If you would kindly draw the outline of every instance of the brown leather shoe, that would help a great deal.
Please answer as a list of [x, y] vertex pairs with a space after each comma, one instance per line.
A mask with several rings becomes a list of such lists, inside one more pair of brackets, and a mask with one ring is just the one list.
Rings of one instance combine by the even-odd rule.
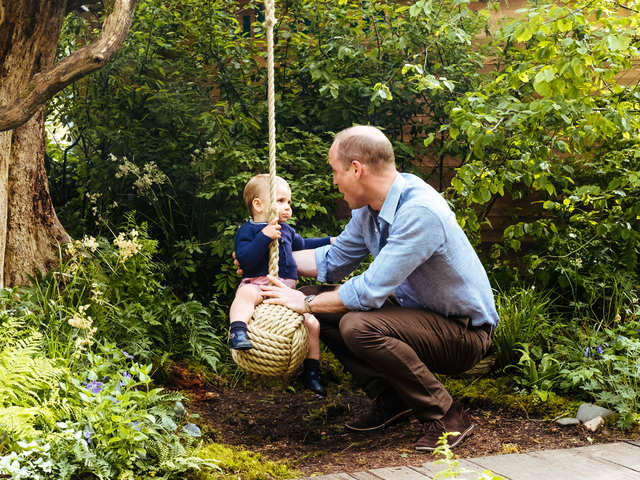
[[423, 423], [424, 434], [416, 443], [414, 448], [418, 451], [432, 451], [436, 448], [438, 440], [446, 432], [459, 432], [457, 436], [450, 435], [447, 440], [451, 448], [456, 446], [467, 436], [472, 432], [474, 426], [468, 418], [460, 404], [454, 402], [445, 416], [440, 419], [427, 421]]
[[412, 409], [408, 408], [395, 392], [388, 390], [379, 395], [373, 402], [368, 412], [361, 416], [345, 424], [345, 427], [354, 431], [372, 431], [380, 429], [390, 424], [408, 416], [413, 413]]

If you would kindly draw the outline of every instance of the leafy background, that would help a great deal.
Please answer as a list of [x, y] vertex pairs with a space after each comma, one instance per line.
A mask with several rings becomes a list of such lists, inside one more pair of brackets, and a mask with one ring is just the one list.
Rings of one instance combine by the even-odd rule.
[[[294, 0], [278, 4], [276, 92], [278, 170], [292, 185], [295, 227], [304, 235], [338, 234], [349, 214], [332, 185], [326, 155], [334, 132], [356, 123], [380, 126], [392, 140], [400, 169], [418, 174], [442, 192], [480, 253], [491, 279], [501, 320], [494, 342], [495, 365], [492, 375], [507, 377], [506, 388], [545, 400], [559, 394], [597, 402], [618, 411], [617, 424], [627, 428], [639, 424], [640, 343], [638, 258], [640, 162], [637, 85], [621, 82], [638, 59], [638, 6], [603, 0], [534, 5], [496, 26], [490, 9], [470, 10], [467, 1], [366, 2]], [[216, 465], [198, 456], [198, 429], [183, 410], [180, 398], [154, 388], [150, 379], [172, 361], [196, 362], [221, 376], [238, 376], [225, 347], [227, 312], [238, 279], [231, 260], [235, 227], [248, 216], [240, 197], [245, 183], [254, 173], [266, 171], [265, 41], [259, 20], [247, 26], [242, 16], [261, 19], [261, 5], [255, 1], [241, 7], [229, 0], [140, 1], [126, 45], [108, 66], [62, 91], [48, 106], [47, 170], [56, 212], [76, 241], [62, 252], [60, 270], [34, 279], [30, 288], [3, 290], [1, 356], [21, 368], [0, 370], [0, 469], [22, 468], [34, 478], [136, 478], [152, 474], [166, 478], [213, 474]], [[59, 46], [60, 56], [80, 47], [94, 37], [99, 17], [68, 16]], [[25, 435], [21, 444], [11, 432]]]

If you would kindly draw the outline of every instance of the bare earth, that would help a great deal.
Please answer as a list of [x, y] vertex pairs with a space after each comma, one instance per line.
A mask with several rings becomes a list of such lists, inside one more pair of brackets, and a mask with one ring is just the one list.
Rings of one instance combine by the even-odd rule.
[[[351, 432], [343, 428], [346, 420], [367, 410], [368, 401], [363, 394], [342, 389], [334, 384], [329, 386], [329, 394], [325, 400], [303, 389], [299, 383], [294, 382], [292, 387], [234, 388], [206, 384], [195, 379], [182, 377], [178, 374], [171, 383], [185, 390], [191, 400], [189, 406], [191, 410], [197, 412], [217, 442], [243, 447], [262, 454], [268, 460], [285, 460], [305, 476], [343, 472], [353, 472], [384, 467], [412, 465], [416, 466], [435, 459], [432, 455], [413, 451], [413, 443], [421, 434], [421, 424], [414, 419], [402, 421], [383, 430], [366, 434]], [[469, 406], [469, 413], [475, 424], [473, 434], [456, 447], [455, 452], [460, 458], [509, 453], [521, 453], [544, 449], [567, 448], [639, 437], [639, 432], [631, 433], [609, 428], [593, 433], [579, 426], [561, 427], [550, 421], [528, 418], [518, 412]]]

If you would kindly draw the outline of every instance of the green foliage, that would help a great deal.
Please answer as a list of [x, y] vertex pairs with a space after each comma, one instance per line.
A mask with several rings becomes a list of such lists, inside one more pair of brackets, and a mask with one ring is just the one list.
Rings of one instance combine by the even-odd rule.
[[448, 443], [448, 437], [460, 435], [458, 432], [445, 432], [438, 440], [435, 448], [432, 454], [441, 457], [433, 463], [439, 464], [443, 464], [444, 468], [437, 473], [433, 478], [438, 479], [457, 478], [461, 476], [466, 477], [470, 476], [482, 480], [501, 480], [504, 478], [496, 474], [487, 469], [479, 472], [460, 466], [460, 462], [456, 458]]
[[183, 303], [163, 284], [160, 270], [153, 260], [157, 242], [148, 239], [146, 228], [129, 224], [126, 233], [120, 233], [110, 242], [103, 238], [84, 237], [67, 245], [65, 258], [58, 272], [51, 272], [47, 277], [34, 279], [34, 286], [20, 291], [18, 300], [13, 299], [13, 307], [46, 334], [46, 344], [49, 355], [61, 357], [72, 363], [78, 350], [92, 343], [90, 337], [94, 335], [114, 341], [127, 351], [139, 358], [149, 361], [155, 356], [173, 355], [178, 358], [189, 355], [208, 365], [213, 371], [217, 369], [224, 346], [211, 323], [211, 311], [193, 299]]
[[613, 408], [619, 413], [618, 422], [619, 427], [628, 428], [640, 424], [640, 339], [637, 334], [635, 340], [621, 335], [614, 336], [614, 331], [607, 330], [606, 332], [611, 338], [611, 343], [604, 348], [601, 354], [594, 359], [600, 375], [595, 375], [590, 381], [584, 384], [582, 388], [593, 395], [596, 401], [603, 405]]
[[546, 333], [550, 330], [549, 311], [550, 300], [547, 294], [539, 292], [533, 288], [516, 288], [506, 293], [500, 292], [495, 296], [496, 306], [500, 321], [493, 337], [493, 346], [496, 351], [498, 368], [515, 363], [518, 359], [515, 348], [519, 345], [526, 345], [534, 343], [541, 343], [539, 336], [542, 331]]
[[123, 478], [141, 478], [151, 476], [162, 478], [182, 478], [185, 472], [216, 469], [215, 464], [189, 453], [196, 437], [200, 436], [199, 429], [187, 419], [180, 395], [152, 388], [150, 376], [151, 365], [140, 365], [127, 353], [110, 344], [99, 344], [96, 350], [77, 350], [73, 364], [63, 358], [47, 357], [41, 335], [31, 327], [27, 328], [22, 318], [15, 318], [10, 311], [3, 313], [0, 349], [0, 448], [0, 474], [16, 479]]
[[277, 461], [277, 462], [266, 460], [259, 454], [238, 448], [220, 444], [213, 443], [200, 448], [196, 453], [205, 459], [214, 458], [221, 471], [217, 472], [210, 472], [204, 473], [197, 477], [200, 480], [213, 480], [229, 478], [229, 476], [243, 480], [263, 480], [293, 478], [299, 477], [300, 473], [294, 470], [285, 461]]
[[526, 413], [527, 415], [538, 416], [551, 419], [561, 416], [574, 416], [581, 402], [572, 398], [562, 396], [553, 392], [548, 392], [544, 399], [539, 394], [518, 390], [512, 378], [504, 376], [495, 378], [482, 378], [466, 379], [444, 378], [443, 383], [448, 392], [455, 398], [479, 405], [490, 406], [509, 409]]

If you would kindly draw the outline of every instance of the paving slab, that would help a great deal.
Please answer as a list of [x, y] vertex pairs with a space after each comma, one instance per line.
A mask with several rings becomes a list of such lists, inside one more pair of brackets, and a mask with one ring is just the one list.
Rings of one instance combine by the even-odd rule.
[[[460, 480], [478, 480], [485, 469], [508, 480], [640, 480], [640, 442], [628, 440], [620, 442], [567, 449], [558, 449], [519, 454], [513, 454], [478, 457], [459, 460], [458, 472], [464, 472], [454, 477]], [[441, 463], [429, 462], [419, 466], [405, 466], [381, 468], [352, 473], [343, 473], [314, 477], [313, 480], [433, 480], [439, 472], [449, 468], [447, 464]]]
[[[477, 480], [481, 474], [482, 468], [468, 460], [464, 459], [459, 459], [456, 471], [459, 472], [455, 478], [461, 480]], [[423, 474], [429, 479], [436, 478], [437, 474], [448, 468], [448, 465], [442, 463], [430, 462], [418, 467], [410, 467], [413, 469]]]
[[354, 477], [346, 473], [336, 473], [338, 474], [333, 474], [311, 477], [315, 480], [355, 480]]
[[[595, 458], [589, 457], [582, 446], [583, 450], [575, 453], [575, 449], [561, 450], [550, 450], [530, 453], [531, 455], [542, 459], [555, 469], [554, 478], [578, 478], [582, 480], [606, 480], [610, 479], [621, 480], [640, 480], [640, 474], [628, 468]], [[592, 451], [597, 445], [596, 446], [586, 447]], [[620, 445], [619, 442], [614, 445]]]
[[586, 456], [618, 465], [640, 473], [640, 449], [638, 445], [630, 444], [626, 442], [619, 442], [610, 444], [601, 444], [573, 449], [575, 453], [580, 454], [584, 453]]
[[397, 467], [373, 469], [368, 471], [383, 480], [427, 480], [431, 478], [409, 467]]

